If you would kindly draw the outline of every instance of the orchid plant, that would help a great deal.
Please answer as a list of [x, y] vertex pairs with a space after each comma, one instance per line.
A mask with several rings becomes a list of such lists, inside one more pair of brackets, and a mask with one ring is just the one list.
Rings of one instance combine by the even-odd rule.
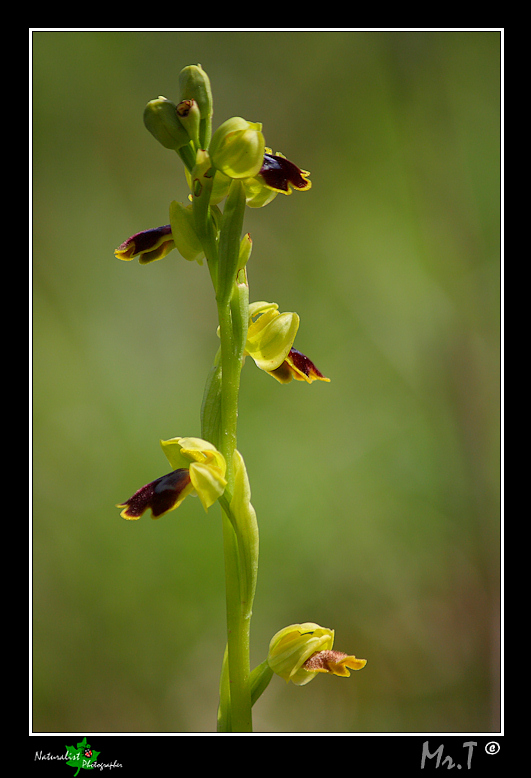
[[190, 189], [189, 202], [169, 204], [169, 224], [133, 234], [114, 251], [119, 260], [137, 259], [143, 265], [163, 258], [174, 249], [186, 260], [207, 264], [217, 304], [219, 345], [206, 383], [201, 410], [201, 437], [175, 437], [160, 442], [172, 470], [137, 490], [129, 499], [118, 505], [125, 520], [138, 520], [148, 509], [155, 520], [175, 510], [189, 494], [197, 494], [206, 512], [217, 502], [221, 505], [226, 586], [227, 642], [221, 670], [218, 716], [218, 732], [252, 732], [252, 707], [275, 674], [297, 685], [305, 685], [320, 672], [349, 677], [349, 669], [360, 670], [366, 661], [333, 649], [334, 631], [312, 623], [293, 624], [280, 630], [271, 640], [266, 659], [250, 671], [250, 623], [258, 569], [258, 527], [244, 458], [237, 448], [238, 401], [241, 375], [246, 356], [280, 383], [329, 381], [309, 358], [293, 347], [300, 317], [294, 312], [279, 312], [277, 304], [263, 301], [250, 303], [247, 267], [253, 246], [249, 233], [242, 236], [245, 209], [264, 207], [279, 194], [310, 190], [309, 173], [266, 146], [261, 124], [238, 117], [229, 118], [212, 133], [213, 102], [209, 78], [200, 65], [186, 66], [179, 75], [180, 101], [176, 104], [162, 96], [149, 102], [144, 111], [144, 125], [163, 146], [179, 154]]

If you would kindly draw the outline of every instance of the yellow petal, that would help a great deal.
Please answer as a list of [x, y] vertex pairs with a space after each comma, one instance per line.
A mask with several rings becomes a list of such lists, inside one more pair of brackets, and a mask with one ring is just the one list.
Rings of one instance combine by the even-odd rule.
[[246, 351], [253, 359], [259, 368], [268, 372], [276, 369], [284, 362], [292, 347], [299, 325], [300, 319], [296, 313], [288, 312], [280, 314], [275, 310], [270, 310], [260, 315], [256, 322], [252, 322], [249, 328], [246, 346]]
[[206, 464], [198, 462], [193, 462], [190, 466], [190, 475], [192, 484], [206, 511], [223, 493], [227, 483], [220, 468], [212, 464]]
[[188, 467], [192, 461], [203, 462], [207, 461], [209, 456], [213, 456], [218, 467], [223, 468], [223, 475], [225, 472], [225, 461], [223, 457], [211, 443], [202, 439], [193, 437], [176, 437], [165, 441], [161, 440], [160, 442], [164, 452], [171, 466], [175, 469], [182, 467]]

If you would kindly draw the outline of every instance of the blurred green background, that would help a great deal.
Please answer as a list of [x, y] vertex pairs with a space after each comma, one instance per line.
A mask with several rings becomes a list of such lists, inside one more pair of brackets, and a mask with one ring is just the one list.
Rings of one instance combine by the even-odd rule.
[[114, 505], [168, 469], [158, 439], [200, 434], [199, 411], [205, 380], [217, 347], [215, 307], [207, 269], [180, 259], [176, 252], [149, 266], [115, 260], [113, 249], [138, 230], [165, 224], [171, 199], [186, 200], [187, 189], [179, 158], [159, 145], [143, 127], [142, 108], [158, 94], [178, 100], [177, 76], [183, 66], [200, 62], [211, 78], [215, 103], [214, 128], [234, 114], [262, 123], [267, 144], [311, 172], [312, 189], [247, 212], [245, 226], [255, 242], [249, 269], [251, 300], [269, 300], [302, 316], [296, 344], [332, 382], [281, 386], [247, 360], [242, 377], [239, 446], [247, 462], [261, 533], [261, 558], [252, 629], [252, 664], [263, 661], [271, 635], [287, 624], [309, 620], [336, 629], [336, 648], [368, 659], [367, 667], [347, 680], [322, 675], [302, 689], [275, 678], [253, 711], [256, 732], [487, 732], [499, 730], [500, 424], [500, 32], [192, 31], [37, 31], [33, 33], [33, 669], [33, 727], [36, 732], [88, 731], [210, 732], [216, 729], [217, 686], [225, 638], [223, 558], [219, 514], [190, 499], [161, 521], [124, 522]]

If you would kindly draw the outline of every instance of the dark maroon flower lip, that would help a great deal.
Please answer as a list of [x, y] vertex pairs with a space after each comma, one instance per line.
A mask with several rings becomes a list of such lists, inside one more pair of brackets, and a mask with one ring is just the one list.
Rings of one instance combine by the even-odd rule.
[[259, 173], [268, 188], [286, 194], [290, 194], [291, 190], [290, 185], [297, 190], [302, 191], [309, 189], [312, 182], [308, 180], [309, 172], [301, 170], [293, 163], [280, 154], [275, 154], [265, 153], [262, 167]]
[[269, 373], [281, 383], [288, 383], [293, 379], [310, 383], [316, 380], [330, 382], [330, 379], [323, 375], [309, 358], [296, 349], [292, 348], [283, 363], [276, 369]]
[[318, 379], [328, 381], [309, 358], [296, 349], [292, 348], [290, 351], [287, 359], [291, 362], [294, 368], [305, 376], [306, 379], [313, 380]]
[[159, 227], [148, 229], [139, 232], [130, 237], [125, 241], [115, 250], [115, 254], [119, 259], [130, 260], [139, 255], [139, 261], [143, 264], [162, 258], [174, 248], [174, 243], [170, 224]]
[[120, 515], [125, 519], [139, 519], [147, 509], [151, 509], [153, 518], [158, 518], [179, 505], [191, 490], [186, 488], [191, 484], [190, 471], [186, 468], [175, 470], [142, 487], [133, 494], [130, 499], [116, 506], [124, 509]]

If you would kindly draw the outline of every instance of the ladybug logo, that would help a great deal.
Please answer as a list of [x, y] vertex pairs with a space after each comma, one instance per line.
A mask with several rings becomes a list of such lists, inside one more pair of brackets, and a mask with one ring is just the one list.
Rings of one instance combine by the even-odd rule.
[[90, 758], [92, 755], [92, 749], [88, 748], [87, 747], [84, 751], [84, 756], [88, 758]]

